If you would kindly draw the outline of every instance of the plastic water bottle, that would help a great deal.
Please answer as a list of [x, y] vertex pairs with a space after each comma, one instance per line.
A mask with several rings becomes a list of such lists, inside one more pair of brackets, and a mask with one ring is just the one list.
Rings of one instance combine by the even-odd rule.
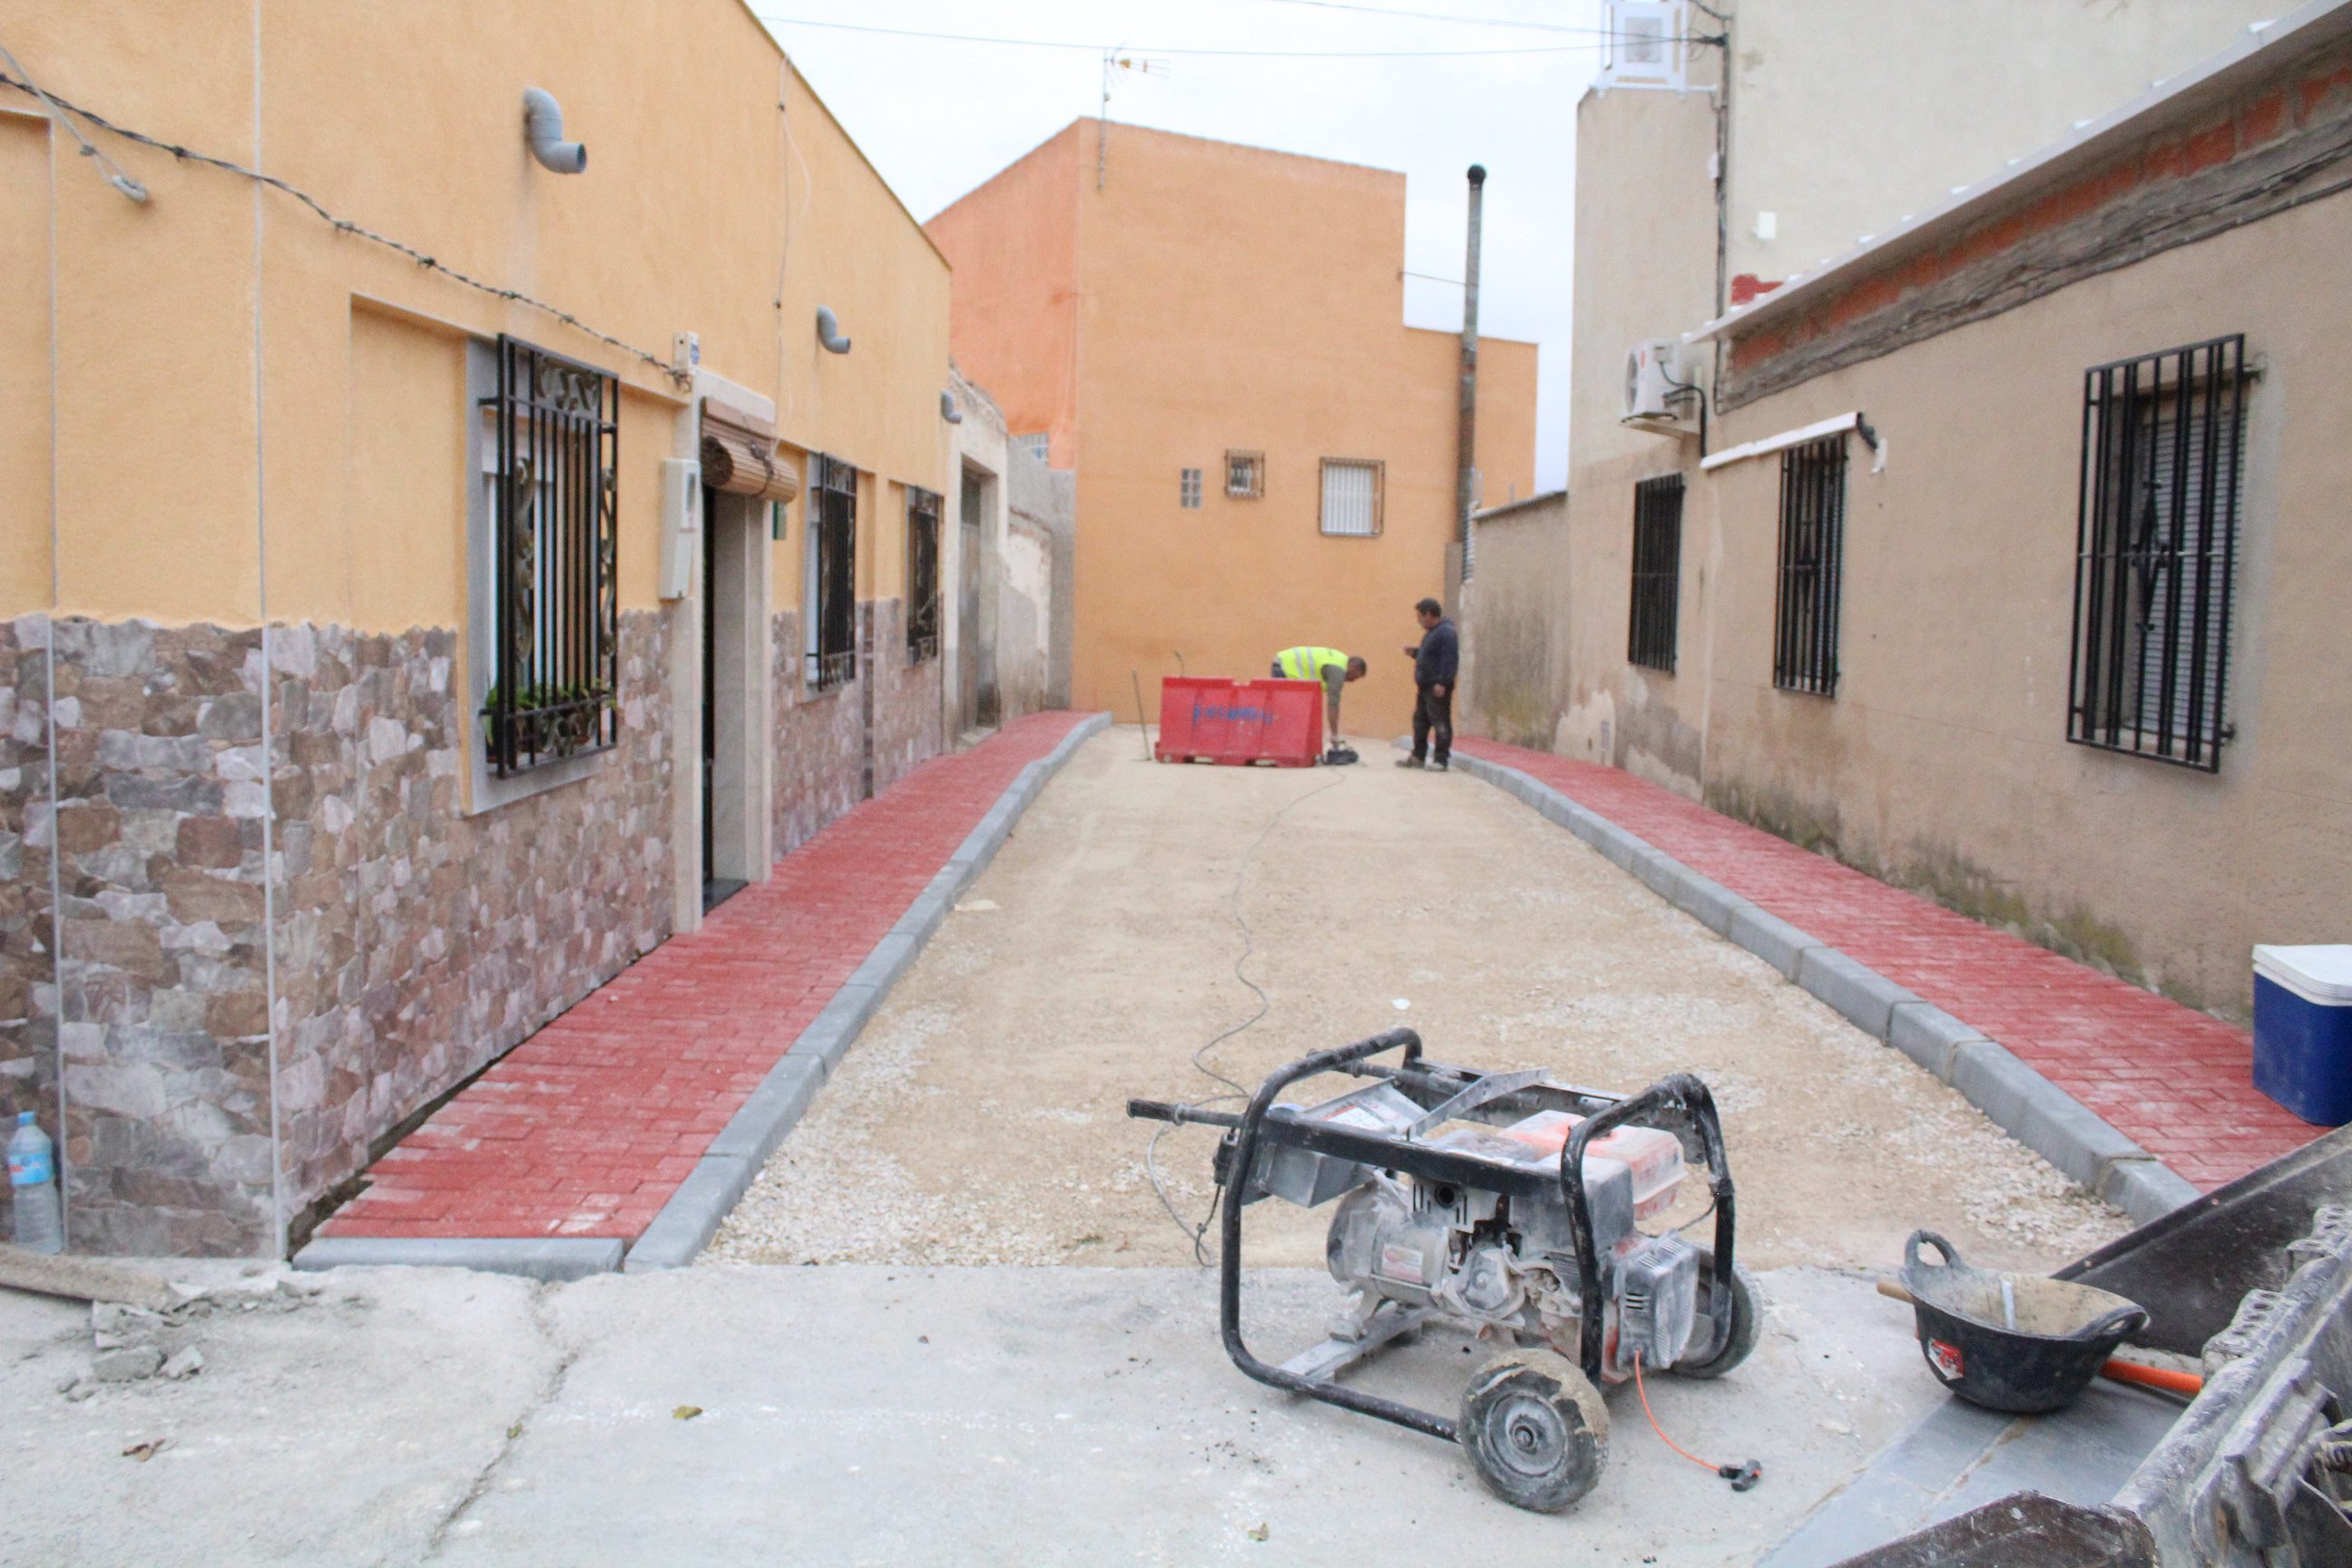
[[63, 1232], [59, 1195], [55, 1177], [54, 1150], [51, 1139], [36, 1122], [33, 1111], [19, 1112], [16, 1128], [8, 1143], [7, 1162], [14, 1212], [14, 1240], [18, 1247], [32, 1251], [55, 1254], [62, 1250]]

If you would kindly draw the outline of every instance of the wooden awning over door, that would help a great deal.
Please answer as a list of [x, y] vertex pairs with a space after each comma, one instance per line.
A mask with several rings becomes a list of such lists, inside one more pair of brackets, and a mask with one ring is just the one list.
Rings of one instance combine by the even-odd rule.
[[708, 397], [702, 404], [700, 453], [704, 483], [718, 490], [788, 503], [798, 496], [802, 486], [798, 475], [776, 456], [774, 428], [762, 419]]

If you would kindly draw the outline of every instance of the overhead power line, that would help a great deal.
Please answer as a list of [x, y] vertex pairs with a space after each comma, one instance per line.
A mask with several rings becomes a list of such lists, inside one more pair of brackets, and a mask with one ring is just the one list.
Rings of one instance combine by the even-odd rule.
[[1355, 4], [1350, 0], [1261, 0], [1267, 4], [1279, 4], [1349, 12], [1381, 16], [1429, 20], [1473, 26], [1496, 26], [1606, 37], [1613, 36], [1610, 29], [1579, 26], [1528, 20], [1457, 16], [1440, 13], [1391, 8]]
[[763, 22], [784, 26], [803, 26], [880, 36], [982, 45], [1065, 50], [1100, 54], [1114, 50], [1137, 55], [1303, 59], [1415, 58], [1528, 56], [1589, 52], [1607, 47], [1604, 41], [1554, 45], [1534, 45], [1481, 48], [1399, 49], [1266, 49], [1148, 46], [994, 37], [897, 28], [754, 13]]

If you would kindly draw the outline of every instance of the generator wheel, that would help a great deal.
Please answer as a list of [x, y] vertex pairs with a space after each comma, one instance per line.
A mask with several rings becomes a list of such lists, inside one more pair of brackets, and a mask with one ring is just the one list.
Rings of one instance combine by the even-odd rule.
[[1472, 1377], [1462, 1396], [1458, 1436], [1480, 1478], [1494, 1493], [1513, 1505], [1536, 1511], [1558, 1512], [1582, 1498], [1597, 1482], [1606, 1464], [1609, 1415], [1599, 1392], [1574, 1363], [1549, 1350], [1519, 1350], [1500, 1354], [1485, 1363]]
[[[1679, 1363], [1669, 1369], [1675, 1375], [1703, 1380], [1720, 1377], [1743, 1363], [1756, 1348], [1760, 1330], [1760, 1313], [1751, 1277], [1745, 1266], [1735, 1263], [1732, 1269], [1731, 1303], [1731, 1331], [1724, 1349], [1709, 1361]], [[1699, 1265], [1702, 1281], [1712, 1281], [1714, 1266], [1712, 1254], [1701, 1249]]]

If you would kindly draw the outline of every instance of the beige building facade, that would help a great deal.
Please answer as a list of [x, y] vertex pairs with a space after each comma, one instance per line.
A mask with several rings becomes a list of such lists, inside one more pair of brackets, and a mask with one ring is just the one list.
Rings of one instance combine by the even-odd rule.
[[[2045, 146], [1886, 209], [1861, 247], [1785, 276], [1703, 328], [1667, 314], [1705, 279], [1690, 255], [1713, 237], [1708, 203], [1685, 202], [1666, 247], [1675, 279], [1612, 274], [1610, 216], [1643, 207], [1608, 159], [1640, 157], [1646, 129], [1686, 153], [1709, 139], [1669, 93], [1589, 99], [1580, 174], [1577, 413], [1567, 503], [1482, 527], [1481, 551], [1552, 581], [1481, 603], [1474, 711], [1499, 737], [1619, 764], [1946, 902], [2199, 1005], [2234, 1014], [2247, 1005], [2251, 944], [2336, 941], [2351, 898], [2352, 648], [2340, 635], [2329, 588], [2352, 579], [2352, 549], [2327, 498], [2341, 496], [2347, 407], [2328, 363], [2347, 325], [2334, 277], [2352, 218], [2341, 184], [2352, 105], [2352, 27], [2340, 6], [2321, 4], [2152, 69]], [[1681, 359], [1664, 416], [1622, 421], [1625, 342], [1673, 336]], [[1780, 8], [1749, 4], [1733, 20], [1731, 55], [1744, 71], [1743, 26]], [[1743, 84], [1734, 84], [1730, 170], [1738, 189]], [[2175, 42], [2190, 43], [2222, 7], [2200, 8]]]
[[447, 1091], [831, 820], [953, 741], [955, 689], [940, 584], [960, 569], [947, 263], [748, 9], [732, 0], [446, 7], [0, 4], [0, 34], [21, 64], [0, 87], [0, 1110], [32, 1110], [59, 1137], [70, 1246], [122, 1253], [278, 1254], [396, 1133]]

